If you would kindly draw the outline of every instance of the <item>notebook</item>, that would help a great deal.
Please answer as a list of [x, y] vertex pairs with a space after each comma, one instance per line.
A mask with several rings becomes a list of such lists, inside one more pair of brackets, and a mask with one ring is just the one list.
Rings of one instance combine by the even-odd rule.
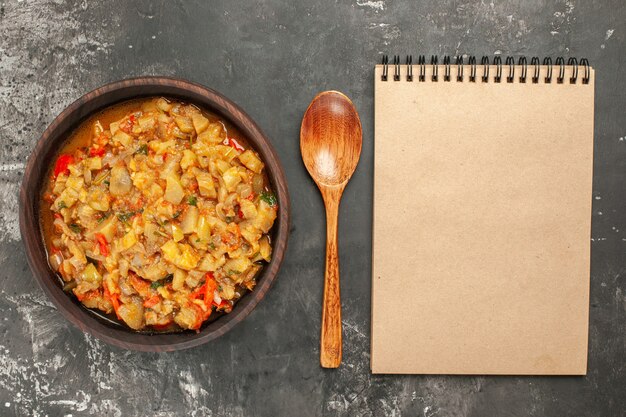
[[374, 177], [371, 366], [372, 373], [431, 374], [582, 375], [586, 373], [589, 299], [594, 100], [594, 71], [585, 60], [521, 59], [517, 61], [470, 57], [463, 62], [420, 57], [417, 63], [397, 57], [375, 67], [375, 166]]

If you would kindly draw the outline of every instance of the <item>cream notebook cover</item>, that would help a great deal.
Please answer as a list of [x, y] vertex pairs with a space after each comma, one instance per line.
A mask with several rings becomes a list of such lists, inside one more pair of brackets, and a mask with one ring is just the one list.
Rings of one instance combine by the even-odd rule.
[[[586, 374], [587, 359], [594, 102], [594, 70], [586, 66], [513, 66], [463, 66], [463, 81], [457, 81], [457, 65], [388, 65], [388, 81], [381, 81], [385, 65], [375, 66], [375, 147], [371, 372], [375, 373], [456, 374]], [[508, 71], [513, 71], [512, 82], [507, 82]], [[414, 81], [406, 81], [411, 69]], [[475, 83], [468, 80], [473, 72], [476, 76]], [[550, 83], [545, 79], [552, 67]], [[486, 83], [481, 78], [489, 70]], [[540, 73], [534, 84], [535, 69]], [[519, 80], [525, 70], [525, 83]], [[431, 80], [436, 69], [437, 81]]]

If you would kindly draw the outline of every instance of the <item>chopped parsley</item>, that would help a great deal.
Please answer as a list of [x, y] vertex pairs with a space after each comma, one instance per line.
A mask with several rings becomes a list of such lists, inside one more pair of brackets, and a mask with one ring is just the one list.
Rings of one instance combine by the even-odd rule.
[[57, 206], [59, 208], [57, 209], [62, 209], [67, 208], [67, 206], [65, 202], [64, 201], [60, 201]]
[[142, 144], [137, 150], [135, 153], [136, 154], [144, 155], [148, 155], [148, 148], [147, 144]]
[[135, 214], [135, 212], [120, 212], [122, 213], [117, 213], [117, 216], [119, 220], [125, 223], [132, 218]]
[[161, 279], [152, 283], [151, 286], [152, 289], [156, 289], [159, 287], [163, 286], [167, 283], [171, 282], [173, 278], [173, 274], [169, 274], [167, 275]]
[[70, 225], [69, 223], [69, 227], [73, 232], [77, 233], [80, 233], [82, 230], [81, 226], [75, 223], [71, 223]]
[[104, 212], [103, 214], [102, 212], [97, 220], [98, 223], [100, 223], [109, 217], [111, 213], [109, 212]]
[[264, 201], [271, 207], [272, 207], [276, 206], [277, 202], [277, 200], [274, 194], [270, 192], [265, 192], [261, 193], [260, 199]]
[[197, 197], [194, 195], [192, 195], [188, 197], [188, 204], [194, 206], [198, 205], [197, 204]]
[[107, 186], [111, 185], [110, 184], [110, 181], [108, 180], [104, 180], [103, 183]]
[[182, 210], [180, 210], [176, 211], [172, 216], [172, 219], [176, 219], [177, 218], [182, 214]]
[[126, 223], [134, 216], [143, 212], [143, 208], [140, 209], [135, 211], [123, 212], [117, 213], [117, 215], [118, 219], [124, 223]]

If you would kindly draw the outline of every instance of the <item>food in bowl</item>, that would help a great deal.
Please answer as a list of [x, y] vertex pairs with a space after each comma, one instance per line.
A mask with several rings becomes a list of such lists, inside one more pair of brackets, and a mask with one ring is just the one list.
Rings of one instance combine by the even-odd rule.
[[244, 293], [254, 288], [256, 276], [272, 255], [270, 232], [277, 215], [277, 203], [264, 171], [264, 162], [232, 126], [215, 115], [189, 104], [161, 97], [154, 97], [115, 105], [89, 118], [71, 135], [52, 166], [42, 197], [41, 224], [50, 264], [63, 281], [65, 290], [72, 293], [85, 307], [113, 315], [134, 330], [169, 331], [184, 329], [198, 330], [215, 310], [227, 313]]

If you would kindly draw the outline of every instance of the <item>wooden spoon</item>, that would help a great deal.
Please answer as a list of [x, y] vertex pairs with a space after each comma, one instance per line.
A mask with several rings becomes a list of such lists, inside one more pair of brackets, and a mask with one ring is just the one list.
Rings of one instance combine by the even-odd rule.
[[304, 116], [301, 127], [300, 142], [302, 158], [307, 169], [322, 194], [326, 209], [327, 229], [325, 279], [322, 318], [320, 360], [322, 368], [339, 368], [342, 355], [342, 332], [339, 269], [337, 238], [338, 210], [342, 194], [359, 161], [362, 145], [362, 130], [360, 120], [355, 107], [348, 97], [338, 91], [326, 91], [317, 95], [310, 104]]

